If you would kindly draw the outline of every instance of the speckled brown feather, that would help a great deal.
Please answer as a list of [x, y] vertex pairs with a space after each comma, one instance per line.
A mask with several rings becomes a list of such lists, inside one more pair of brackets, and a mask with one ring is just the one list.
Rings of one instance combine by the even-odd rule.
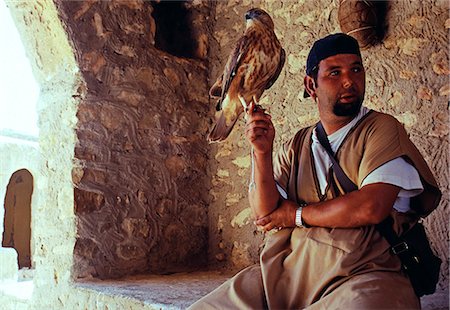
[[260, 21], [257, 17], [248, 25], [244, 34], [238, 41], [235, 47], [229, 57], [223, 73], [217, 80], [210, 90], [210, 95], [217, 98], [219, 93], [221, 94], [217, 106], [216, 121], [214, 126], [208, 136], [209, 142], [219, 142], [225, 140], [228, 136], [237, 120], [244, 110], [244, 108], [239, 98], [240, 95], [245, 101], [248, 106], [252, 100], [258, 102], [264, 91], [272, 86], [280, 74], [285, 61], [285, 53], [280, 44], [273, 30], [273, 23], [269, 16], [264, 12]]

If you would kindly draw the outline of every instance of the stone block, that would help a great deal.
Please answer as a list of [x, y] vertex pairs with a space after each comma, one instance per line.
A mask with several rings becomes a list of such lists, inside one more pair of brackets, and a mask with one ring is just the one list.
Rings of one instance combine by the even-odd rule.
[[14, 248], [6, 248], [0, 247], [0, 280], [12, 280], [17, 281], [18, 277], [18, 254]]

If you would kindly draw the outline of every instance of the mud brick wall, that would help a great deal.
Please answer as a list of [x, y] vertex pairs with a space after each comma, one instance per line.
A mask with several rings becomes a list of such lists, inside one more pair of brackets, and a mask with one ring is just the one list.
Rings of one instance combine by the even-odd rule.
[[[207, 68], [204, 59], [206, 53], [205, 36], [198, 26], [190, 34], [194, 43], [188, 58], [179, 58], [154, 47], [158, 29], [153, 14], [158, 3], [139, 1], [56, 1], [59, 12], [75, 51], [85, 86], [85, 95], [78, 107], [76, 133], [78, 141], [75, 148], [77, 167], [73, 172], [77, 235], [74, 253], [74, 277], [91, 276], [105, 278], [145, 272], [160, 273], [187, 270], [205, 265], [207, 260], [208, 232], [207, 204], [210, 181], [208, 174], [208, 148], [204, 137], [208, 128]], [[181, 8], [188, 13], [187, 22], [201, 24], [209, 11], [207, 5], [190, 3]]]

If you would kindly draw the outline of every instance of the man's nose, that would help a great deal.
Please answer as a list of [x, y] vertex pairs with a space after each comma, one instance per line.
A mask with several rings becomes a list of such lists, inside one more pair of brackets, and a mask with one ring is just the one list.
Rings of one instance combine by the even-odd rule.
[[354, 83], [352, 77], [348, 75], [344, 75], [342, 81], [342, 86], [345, 88], [350, 88]]

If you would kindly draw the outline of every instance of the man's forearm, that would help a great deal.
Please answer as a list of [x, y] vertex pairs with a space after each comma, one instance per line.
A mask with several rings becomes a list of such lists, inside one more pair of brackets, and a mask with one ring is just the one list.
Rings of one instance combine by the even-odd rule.
[[304, 208], [302, 214], [303, 221], [307, 224], [312, 226], [349, 228], [350, 227], [357, 227], [379, 223], [389, 214], [396, 199], [400, 188], [389, 184], [378, 183], [365, 186], [361, 189], [336, 198], [334, 199], [310, 205]]
[[[303, 207], [302, 216], [303, 224], [307, 226], [314, 226], [334, 228], [348, 228], [357, 227], [379, 223], [388, 216], [391, 210], [400, 189], [394, 185], [378, 183], [365, 186], [361, 189], [333, 199], [313, 204]], [[295, 210], [299, 207], [296, 202], [288, 200], [284, 200], [280, 206], [273, 212], [263, 218], [259, 219], [256, 224], [263, 227], [267, 231], [280, 227], [295, 227]]]
[[261, 154], [255, 153], [255, 176], [256, 188], [255, 188], [249, 192], [249, 199], [251, 207], [256, 218], [258, 219], [267, 215], [274, 211], [277, 206], [277, 203], [280, 197], [277, 189], [273, 174], [272, 154]]

